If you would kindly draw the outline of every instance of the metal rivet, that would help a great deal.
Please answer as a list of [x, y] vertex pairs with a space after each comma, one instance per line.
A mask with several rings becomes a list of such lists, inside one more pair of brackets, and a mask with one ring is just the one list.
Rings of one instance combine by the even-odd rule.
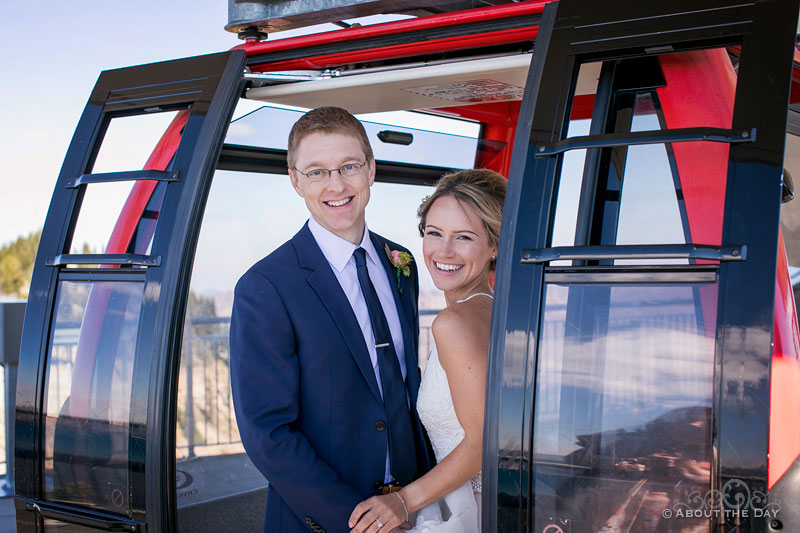
[[748, 138], [749, 136], [749, 132], [745, 131], [741, 133], [743, 138]]
[[735, 257], [739, 255], [739, 250], [737, 249], [733, 249], [732, 251], [732, 255]]
[[543, 145], [538, 145], [538, 147], [537, 147], [539, 152], [544, 152], [545, 150], [545, 146]]

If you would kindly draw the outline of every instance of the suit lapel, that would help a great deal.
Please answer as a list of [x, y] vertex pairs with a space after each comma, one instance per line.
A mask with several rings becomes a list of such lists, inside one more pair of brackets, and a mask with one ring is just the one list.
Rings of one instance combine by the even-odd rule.
[[386, 241], [375, 233], [370, 232], [370, 236], [388, 276], [398, 314], [401, 324], [409, 389], [411, 394], [412, 405], [415, 405], [419, 382], [417, 347], [418, 338], [414, 324], [414, 291], [409, 280], [401, 274], [400, 283], [404, 290], [402, 295], [398, 292], [396, 268], [390, 262], [385, 252]]
[[311, 271], [306, 279], [330, 314], [336, 324], [364, 378], [378, 401], [383, 402], [380, 393], [372, 364], [361, 329], [346, 296], [343, 291], [332, 269], [322, 253], [306, 224], [292, 240], [299, 260], [300, 266]]

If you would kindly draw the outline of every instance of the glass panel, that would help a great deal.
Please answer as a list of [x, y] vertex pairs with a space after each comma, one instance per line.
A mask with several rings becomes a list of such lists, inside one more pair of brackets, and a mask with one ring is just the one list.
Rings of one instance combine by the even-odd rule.
[[[367, 115], [383, 120], [392, 120], [392, 124], [361, 119], [369, 138], [376, 159], [388, 161], [441, 166], [447, 168], [470, 168], [474, 164], [478, 143], [477, 138], [480, 128], [479, 124], [469, 121], [432, 116], [422, 113], [398, 112]], [[286, 150], [288, 141], [288, 134], [292, 126], [305, 112], [265, 106], [232, 122], [225, 143], [266, 147]], [[407, 146], [382, 142], [378, 137], [378, 133], [385, 130], [411, 134], [414, 142]], [[398, 125], [402, 122], [415, 127]]]
[[[598, 88], [598, 84], [603, 62], [592, 62], [590, 63], [584, 63], [579, 66], [579, 71], [575, 88], [574, 93], [571, 111], [571, 121], [585, 120], [590, 122], [592, 114], [595, 98]], [[571, 123], [567, 133], [567, 137], [585, 136], [589, 134], [589, 127], [574, 128]]]
[[665, 127], [671, 129], [694, 127], [708, 127], [731, 128], [737, 79], [735, 69], [726, 48], [698, 50], [667, 54], [658, 56], [659, 64], [664, 80], [662, 85], [657, 88], [657, 94], [663, 110]]
[[[690, 243], [720, 245], [729, 147], [727, 144], [707, 142], [686, 142], [635, 146], [627, 148], [616, 233], [615, 244], [675, 244]], [[681, 263], [686, 264], [688, 260], [643, 260], [627, 261], [617, 260], [615, 264]], [[676, 168], [682, 170], [682, 174], [675, 174]], [[709, 162], [713, 162], [713, 168], [709, 168]]]
[[[685, 244], [688, 231], [683, 219], [686, 214], [679, 181], [674, 179], [670, 162], [671, 144], [628, 146], [623, 175], [623, 185], [620, 201], [616, 244]], [[652, 93], [643, 93], [636, 96], [630, 130], [634, 132], [661, 129]], [[616, 260], [615, 264], [681, 263], [686, 265], [689, 260], [638, 260], [632, 261]]]
[[[85, 185], [84, 195], [70, 246], [70, 254], [98, 253], [148, 253], [164, 193], [164, 184], [153, 181], [129, 181]], [[123, 172], [144, 169], [168, 126], [174, 121], [185, 120], [185, 112], [180, 117], [177, 111], [124, 117], [112, 119], [103, 139], [91, 173]], [[122, 216], [124, 206], [128, 207], [127, 218]], [[154, 168], [152, 160], [147, 168]], [[133, 240], [128, 238], [133, 232]]]
[[[292, 187], [288, 176], [218, 170], [215, 175], [209, 194], [195, 257], [184, 334], [179, 381], [176, 438], [177, 497], [180, 531], [206, 531], [218, 523], [223, 530], [233, 521], [255, 519], [255, 526], [262, 527], [266, 481], [244, 454], [236, 424], [230, 388], [228, 339], [234, 287], [237, 280], [250, 266], [289, 239], [300, 229], [309, 216], [304, 203]], [[417, 229], [416, 210], [422, 198], [432, 191], [432, 187], [377, 183], [373, 185], [366, 216], [370, 229], [407, 246], [422, 264], [422, 242]], [[421, 310], [420, 350], [426, 357], [430, 347], [430, 322], [444, 304], [442, 294], [434, 287], [426, 268], [420, 264]], [[226, 512], [210, 504], [214, 501], [227, 501], [231, 510]], [[253, 506], [243, 515], [234, 511], [242, 503]], [[243, 524], [237, 521], [237, 530], [242, 530]]]
[[[664, 85], [657, 88], [651, 98], [662, 129], [701, 127], [731, 128], [736, 87], [736, 73], [727, 51], [723, 48], [667, 54], [658, 57], [660, 68], [664, 78]], [[649, 177], [653, 171], [652, 165], [657, 165], [662, 183], [667, 184], [666, 160], [669, 164], [676, 193], [679, 199], [684, 239], [677, 242], [720, 245], [728, 163], [729, 145], [725, 143], [686, 142], [667, 144], [647, 169], [642, 165], [636, 172]], [[640, 108], [638, 115], [642, 121], [655, 122], [653, 114]], [[626, 182], [634, 172], [626, 172]], [[679, 236], [676, 229], [672, 237]], [[645, 129], [644, 123], [637, 126]], [[633, 127], [637, 127], [635, 118]]]
[[[72, 240], [70, 250], [70, 254], [97, 254], [106, 253], [112, 232], [128, 197], [136, 184], [132, 182], [116, 182], [114, 183], [98, 183], [85, 185], [85, 192]], [[123, 253], [119, 251], [115, 253]]]
[[693, 490], [704, 496], [710, 488], [711, 432], [716, 286], [664, 285], [641, 286], [553, 285], [546, 286], [541, 339], [537, 364], [533, 451], [535, 531], [546, 531], [549, 524], [569, 525], [569, 531], [690, 531], [707, 531], [709, 519], [679, 516], [663, 521], [662, 512], [675, 501], [688, 502]]
[[[583, 180], [585, 149], [564, 153], [551, 241], [551, 246], [572, 246], [579, 234], [579, 244], [601, 245], [624, 244], [675, 244], [690, 243], [720, 245], [729, 147], [727, 143], [681, 142], [602, 149], [594, 175]], [[618, 134], [695, 127], [730, 128], [737, 77], [725, 49], [710, 49], [611, 62], [605, 66], [611, 88], [608, 116], [595, 130]], [[584, 91], [598, 91], [599, 63], [588, 63], [580, 66], [567, 137], [588, 135], [592, 109]], [[580, 205], [580, 187], [594, 192], [594, 199], [585, 198], [586, 205]], [[585, 210], [585, 227], [577, 228], [578, 210]], [[653, 261], [618, 261], [617, 264], [647, 264]], [[684, 259], [658, 263], [688, 263]]]
[[109, 124], [91, 171], [94, 174], [138, 170], [144, 167], [159, 140], [167, 127], [177, 115], [178, 111], [153, 113], [113, 118]]
[[[586, 149], [568, 151], [563, 154], [562, 165], [558, 187], [556, 208], [553, 223], [553, 230], [551, 240], [551, 247], [575, 245], [575, 237], [581, 186], [585, 165]], [[568, 136], [577, 136], [588, 135], [591, 118], [570, 120], [568, 128]], [[569, 264], [569, 261], [559, 261], [552, 264]]]
[[[85, 193], [72, 241], [71, 240], [70, 254], [130, 253], [149, 254], [167, 183], [147, 180], [132, 182], [100, 183], [85, 185]], [[140, 206], [129, 212], [129, 216], [123, 216], [123, 207], [126, 203]], [[124, 232], [125, 238], [120, 237]], [[112, 237], [116, 233], [116, 239]]]
[[[586, 149], [566, 151], [562, 156], [561, 168], [557, 192], [557, 198], [553, 221], [553, 229], [551, 235], [551, 246], [574, 246], [579, 203], [586, 157]], [[568, 138], [589, 135], [594, 104], [602, 62], [580, 64], [566, 137]], [[553, 265], [569, 265], [571, 261], [553, 261]]]
[[[231, 394], [228, 339], [234, 286], [239, 276], [268, 251], [276, 247], [304, 222], [302, 201], [291, 187], [288, 176], [282, 176], [224, 171], [216, 171], [209, 195], [196, 251], [185, 321], [178, 389], [176, 441], [176, 484], [179, 531], [225, 530], [236, 520], [236, 530], [249, 530], [263, 525], [267, 482], [245, 455], [237, 428]], [[212, 502], [223, 503], [220, 508]]]
[[165, 182], [154, 183], [150, 182], [148, 187], [143, 187], [142, 195], [147, 195], [149, 188], [153, 189], [142, 212], [135, 229], [128, 244], [127, 253], [150, 255], [156, 226], [168, 184]]
[[87, 505], [118, 513], [125, 513], [128, 509], [129, 480], [128, 475], [128, 434], [132, 373], [139, 316], [143, 293], [143, 284], [134, 282], [93, 282], [61, 281], [59, 287], [46, 372], [44, 438], [44, 495], [46, 499]]

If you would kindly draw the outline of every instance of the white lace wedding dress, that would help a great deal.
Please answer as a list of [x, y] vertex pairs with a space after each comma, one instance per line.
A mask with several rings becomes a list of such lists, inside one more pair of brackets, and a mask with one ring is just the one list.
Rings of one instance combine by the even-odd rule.
[[[417, 404], [417, 411], [430, 439], [438, 463], [453, 450], [463, 439], [465, 433], [458, 420], [455, 411], [446, 374], [439, 360], [437, 350], [434, 343], [421, 381]], [[475, 477], [441, 499], [418, 511], [415, 524], [411, 531], [422, 533], [478, 533], [480, 529], [481, 507], [480, 509], [481, 475], [480, 471]], [[463, 301], [479, 295], [493, 297], [484, 293], [475, 293]]]

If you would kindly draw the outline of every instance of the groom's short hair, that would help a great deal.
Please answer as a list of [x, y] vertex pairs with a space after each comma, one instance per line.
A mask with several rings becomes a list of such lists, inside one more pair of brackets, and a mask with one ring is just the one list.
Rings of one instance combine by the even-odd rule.
[[296, 161], [296, 152], [298, 144], [307, 135], [313, 133], [339, 133], [355, 137], [361, 144], [368, 161], [374, 158], [372, 149], [364, 127], [353, 115], [346, 110], [338, 107], [319, 107], [304, 114], [293, 126], [289, 134], [288, 143], [287, 160], [289, 168], [294, 168]]

